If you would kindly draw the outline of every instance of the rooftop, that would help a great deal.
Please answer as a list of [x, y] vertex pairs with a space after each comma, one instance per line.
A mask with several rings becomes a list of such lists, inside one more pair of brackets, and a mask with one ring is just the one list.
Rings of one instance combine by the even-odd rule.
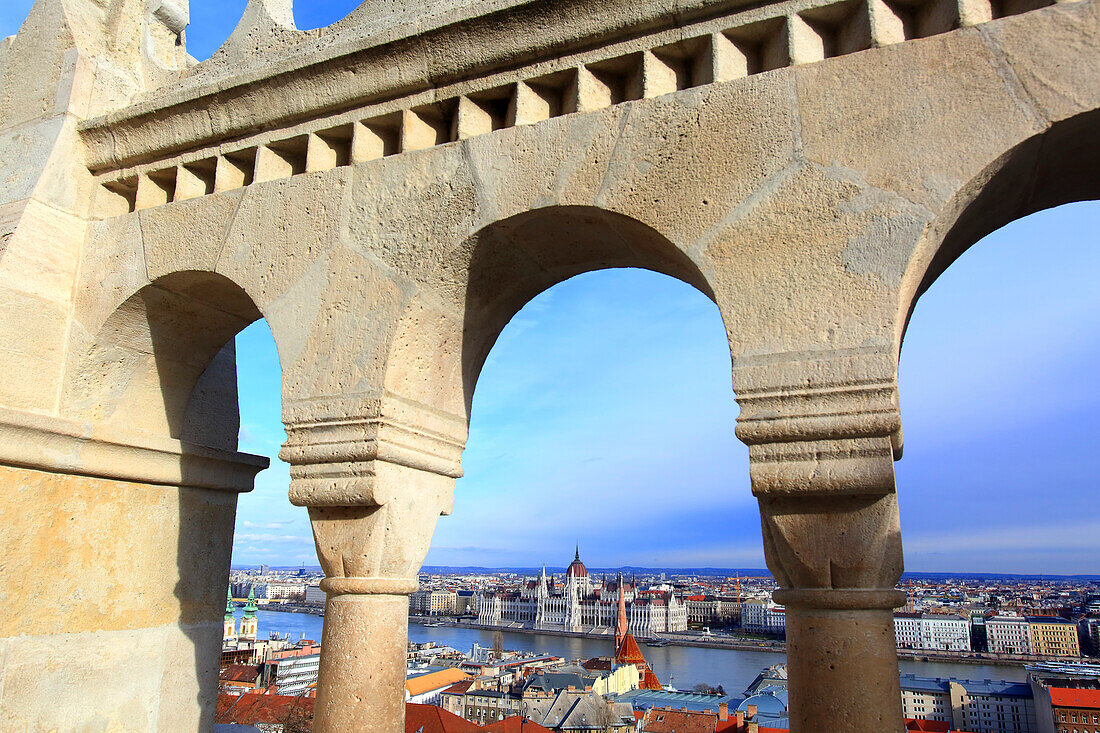
[[1088, 689], [1081, 689], [1059, 688], [1051, 687], [1049, 691], [1052, 705], [1062, 707], [1095, 709], [1100, 710], [1100, 690]]

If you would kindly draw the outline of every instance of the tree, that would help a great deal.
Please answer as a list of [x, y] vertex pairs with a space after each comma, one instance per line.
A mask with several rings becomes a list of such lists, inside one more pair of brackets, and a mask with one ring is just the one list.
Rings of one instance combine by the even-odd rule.
[[313, 719], [311, 714], [307, 712], [301, 696], [295, 702], [295, 703], [289, 706], [285, 714], [277, 721], [283, 725], [283, 733], [312, 733], [313, 725]]
[[493, 637], [493, 658], [500, 660], [503, 656], [503, 638], [500, 630], [495, 630]]

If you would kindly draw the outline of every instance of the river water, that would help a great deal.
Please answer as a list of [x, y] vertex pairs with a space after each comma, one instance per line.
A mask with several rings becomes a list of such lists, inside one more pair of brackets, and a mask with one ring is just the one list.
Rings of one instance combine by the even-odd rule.
[[[721, 685], [731, 694], [740, 694], [764, 667], [785, 661], [785, 654], [771, 651], [752, 651], [673, 646], [649, 647], [641, 645], [647, 660], [663, 684], [688, 689], [698, 683]], [[613, 652], [611, 640], [566, 637], [502, 631], [504, 649], [545, 653], [569, 659], [586, 659], [597, 656], [608, 656]], [[996, 679], [1023, 681], [1026, 673], [1022, 667], [935, 662], [900, 661], [901, 672], [931, 677], [954, 677], [966, 679]], [[273, 631], [298, 639], [302, 635], [320, 642], [323, 618], [313, 615], [260, 610], [258, 614], [259, 637], [264, 639]], [[409, 623], [409, 640], [417, 642], [433, 641], [468, 653], [475, 642], [484, 647], [492, 647], [493, 631], [450, 627], [426, 627], [418, 623]]]

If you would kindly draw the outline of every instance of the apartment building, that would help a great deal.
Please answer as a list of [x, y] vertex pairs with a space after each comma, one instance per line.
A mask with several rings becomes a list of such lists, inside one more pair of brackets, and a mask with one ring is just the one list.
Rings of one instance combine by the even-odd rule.
[[1032, 654], [1048, 656], [1080, 657], [1080, 649], [1076, 624], [1063, 618], [1051, 616], [1034, 616], [1026, 618], [1029, 624], [1032, 650]]

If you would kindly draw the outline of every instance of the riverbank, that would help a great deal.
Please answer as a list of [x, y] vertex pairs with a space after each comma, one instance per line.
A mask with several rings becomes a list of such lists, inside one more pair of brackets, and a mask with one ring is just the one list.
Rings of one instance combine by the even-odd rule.
[[[740, 649], [725, 645], [708, 645], [714, 648], [671, 643], [661, 647], [642, 647], [648, 662], [663, 684], [689, 690], [695, 683], [705, 683], [713, 687], [720, 684], [730, 691], [743, 691], [763, 668], [786, 661], [784, 650], [747, 645]], [[498, 631], [505, 649], [551, 655], [570, 660], [581, 660], [612, 654], [614, 637], [555, 634], [488, 627], [474, 628], [452, 624], [428, 627], [421, 622], [442, 623], [438, 618], [412, 617], [409, 622], [409, 641], [419, 643], [433, 642], [468, 653], [475, 643], [482, 648], [491, 648]], [[958, 663], [902, 659], [899, 663], [901, 673], [929, 677], [954, 677], [962, 679], [999, 679], [1022, 682], [1026, 676], [1022, 666], [999, 666], [991, 664]], [[302, 638], [320, 640], [322, 635], [322, 617], [313, 613], [280, 613], [274, 604], [258, 611], [260, 638], [266, 638], [271, 631], [295, 639]], [[236, 616], [243, 615], [243, 610], [237, 609]]]
[[[988, 665], [1019, 667], [1040, 662], [1084, 661], [1059, 657], [1018, 656], [971, 652], [951, 652], [927, 650], [910, 650], [898, 649], [898, 660], [917, 662], [932, 662], [984, 666]], [[777, 640], [761, 640], [708, 635], [662, 634], [659, 638], [674, 646], [765, 652], [786, 653], [785, 642]], [[534, 635], [603, 640], [614, 638], [613, 630], [602, 632], [576, 632], [487, 625], [453, 618], [425, 616], [409, 616], [410, 622], [444, 627], [461, 628], [490, 632], [497, 631]]]

